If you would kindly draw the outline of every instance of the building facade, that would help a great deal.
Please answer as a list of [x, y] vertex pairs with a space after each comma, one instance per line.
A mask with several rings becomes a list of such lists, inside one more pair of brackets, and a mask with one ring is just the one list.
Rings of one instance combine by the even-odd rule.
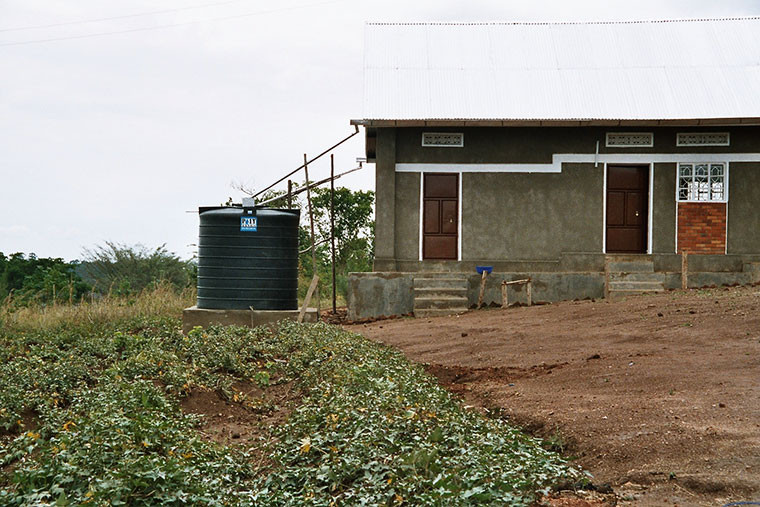
[[[372, 112], [354, 123], [365, 127], [368, 160], [376, 163], [375, 273], [351, 276], [348, 312], [352, 318], [411, 313], [431, 315], [474, 305], [478, 295], [477, 266], [490, 266], [485, 303], [500, 302], [500, 281], [531, 277], [536, 300], [551, 301], [682, 287], [757, 282], [760, 254], [760, 103], [751, 89], [760, 90], [760, 72], [751, 51], [760, 50], [760, 21], [751, 19], [649, 23], [418, 25], [369, 25], [365, 63], [365, 105]], [[614, 41], [601, 64], [561, 49], [579, 42]], [[717, 45], [695, 56], [689, 46], [708, 30]], [[715, 79], [711, 88], [700, 79], [690, 85], [677, 81], [678, 77], [708, 74]], [[413, 58], [399, 40], [424, 46]], [[421, 280], [445, 277], [442, 273], [465, 282], [432, 283]], [[671, 45], [665, 58], [654, 49], [666, 38]], [[449, 48], [449, 59], [436, 54]]]

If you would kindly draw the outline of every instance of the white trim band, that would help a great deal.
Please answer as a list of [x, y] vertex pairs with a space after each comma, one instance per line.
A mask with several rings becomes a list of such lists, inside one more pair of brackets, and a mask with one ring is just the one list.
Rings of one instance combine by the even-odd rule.
[[[551, 163], [539, 164], [526, 164], [518, 163], [504, 164], [440, 163], [396, 163], [396, 172], [424, 172], [457, 173], [463, 172], [474, 173], [561, 173], [561, 167], [563, 163], [588, 163], [593, 164], [595, 160], [595, 154], [553, 154]], [[655, 153], [618, 153], [614, 154], [599, 154], [597, 159], [599, 163], [642, 163], [714, 162], [718, 160], [729, 163], [734, 162], [760, 162], [760, 153], [673, 153], [669, 154]]]

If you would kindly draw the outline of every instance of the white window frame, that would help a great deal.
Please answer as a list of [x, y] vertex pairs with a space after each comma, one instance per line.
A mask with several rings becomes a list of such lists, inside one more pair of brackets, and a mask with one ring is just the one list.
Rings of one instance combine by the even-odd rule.
[[[710, 161], [690, 162], [678, 162], [676, 165], [676, 201], [687, 203], [727, 203], [729, 199], [728, 191], [729, 185], [729, 163], [725, 161], [714, 160]], [[692, 170], [691, 178], [694, 179], [697, 165], [707, 165], [708, 171], [708, 188], [712, 187], [710, 182], [712, 165], [719, 164], [723, 166], [723, 199], [694, 199], [690, 197], [686, 199], [681, 199], [680, 195], [681, 167], [685, 165], [691, 166]], [[710, 189], [710, 194], [712, 193]]]
[[[464, 146], [464, 134], [460, 132], [423, 132], [421, 138], [421, 143], [422, 147], [452, 148], [460, 148]], [[460, 136], [460, 141], [456, 144], [440, 144], [426, 143], [426, 136], [434, 136], [432, 135], [455, 136]]]
[[[605, 136], [605, 147], [612, 148], [650, 148], [654, 146], [654, 132], [607, 132]], [[648, 144], [613, 144], [610, 140], [610, 136], [649, 136], [650, 140]]]
[[[676, 136], [676, 146], [681, 147], [710, 146], [730, 146], [730, 132], [679, 132]], [[693, 144], [685, 143], [681, 142], [681, 136], [689, 136], [693, 135], [726, 135], [726, 143], [701, 143]]]

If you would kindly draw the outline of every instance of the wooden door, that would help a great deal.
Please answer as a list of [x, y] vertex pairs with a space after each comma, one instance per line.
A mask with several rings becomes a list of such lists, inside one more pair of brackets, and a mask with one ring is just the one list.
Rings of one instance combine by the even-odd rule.
[[458, 256], [458, 211], [459, 207], [458, 198], [459, 174], [424, 174], [423, 189], [423, 259], [439, 259], [456, 260]]
[[646, 253], [647, 249], [648, 229], [648, 206], [649, 166], [629, 166], [609, 165], [607, 169], [606, 232], [606, 252], [611, 253]]

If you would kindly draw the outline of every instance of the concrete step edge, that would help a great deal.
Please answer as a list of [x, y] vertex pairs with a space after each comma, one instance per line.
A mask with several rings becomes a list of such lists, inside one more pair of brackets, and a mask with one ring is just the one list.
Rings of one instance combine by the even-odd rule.
[[469, 305], [463, 304], [460, 302], [449, 302], [431, 301], [426, 302], [415, 302], [413, 308], [414, 310], [441, 309], [450, 310], [467, 309]]
[[661, 281], [610, 281], [609, 286], [611, 288], [616, 288], [629, 287], [633, 289], [640, 288], [647, 288], [651, 287], [658, 288], [663, 288], [664, 286]]
[[420, 282], [430, 283], [437, 282], [458, 282], [467, 283], [467, 278], [455, 278], [451, 277], [447, 278], [443, 277], [437, 278], [421, 278], [415, 277], [414, 280], [415, 282], [419, 281]]
[[439, 297], [414, 297], [415, 301], [459, 301], [464, 302], [468, 301], [467, 297], [463, 296], [443, 296]]
[[652, 281], [661, 282], [665, 280], [665, 273], [645, 272], [609, 272], [610, 281]]
[[643, 263], [639, 262], [635, 263], [616, 263], [608, 263], [608, 269], [610, 273], [631, 273], [654, 272], [654, 262]]
[[444, 316], [448, 316], [460, 314], [467, 312], [469, 310], [466, 308], [459, 309], [418, 309], [414, 310], [414, 316], [417, 318], [435, 317]]
[[437, 292], [464, 294], [466, 295], [468, 289], [465, 287], [414, 287], [415, 294], [424, 295], [430, 293], [439, 293]]
[[431, 278], [438, 277], [465, 277], [470, 273], [455, 271], [417, 271], [412, 274], [417, 277], [427, 277]]
[[413, 285], [414, 289], [427, 289], [446, 288], [463, 289], [467, 289], [468, 285], [466, 280], [450, 279], [426, 279], [424, 280], [414, 280]]
[[639, 290], [617, 289], [619, 290], [610, 290], [607, 292], [611, 295], [637, 295], [651, 293], [660, 293], [665, 292], [665, 289], [640, 290]]

